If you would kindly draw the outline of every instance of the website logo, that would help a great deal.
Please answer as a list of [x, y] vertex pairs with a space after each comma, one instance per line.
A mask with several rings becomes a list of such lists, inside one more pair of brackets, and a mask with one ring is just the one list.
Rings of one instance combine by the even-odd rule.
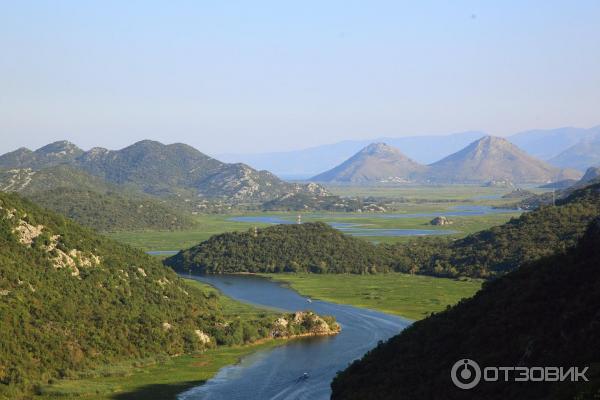
[[451, 370], [451, 379], [455, 386], [461, 389], [466, 390], [471, 389], [478, 385], [482, 379], [487, 382], [556, 382], [569, 381], [573, 382], [584, 381], [588, 381], [586, 374], [589, 367], [581, 369], [578, 367], [548, 367], [500, 366], [502, 367], [490, 366], [481, 368], [478, 363], [470, 359], [461, 359], [454, 364]]
[[478, 364], [474, 361], [470, 359], [463, 359], [456, 362], [453, 366], [451, 372], [451, 378], [455, 386], [461, 389], [467, 390], [477, 386], [481, 379], [481, 370]]

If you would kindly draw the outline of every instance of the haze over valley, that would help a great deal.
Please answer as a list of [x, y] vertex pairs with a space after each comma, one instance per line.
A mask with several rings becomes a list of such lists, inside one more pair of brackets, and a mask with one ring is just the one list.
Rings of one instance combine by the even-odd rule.
[[0, 362], [0, 400], [417, 400], [430, 399], [575, 400], [600, 399], [600, 174], [600, 2], [464, 2], [326, 1], [179, 2], [41, 1], [3, 3], [0, 15]]

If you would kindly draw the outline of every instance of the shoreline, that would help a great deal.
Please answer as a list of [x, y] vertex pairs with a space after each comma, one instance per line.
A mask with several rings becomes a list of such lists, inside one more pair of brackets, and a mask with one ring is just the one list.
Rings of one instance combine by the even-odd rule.
[[[75, 398], [106, 400], [175, 400], [179, 394], [194, 387], [202, 385], [215, 376], [222, 368], [239, 364], [243, 358], [260, 351], [265, 351], [288, 344], [293, 341], [322, 336], [335, 336], [341, 332], [341, 326], [337, 330], [326, 332], [310, 332], [286, 336], [261, 338], [251, 343], [231, 346], [222, 346], [206, 350], [200, 353], [175, 355], [161, 360], [161, 356], [144, 360], [124, 360], [120, 362], [102, 366], [95, 370], [82, 371], [80, 378], [60, 380], [41, 386], [36, 394], [31, 397], [38, 400], [57, 400]], [[179, 275], [186, 280], [196, 281]]]
[[239, 346], [225, 346], [207, 350], [201, 353], [187, 354], [169, 357], [164, 361], [148, 360], [147, 364], [140, 366], [136, 365], [137, 361], [131, 360], [105, 366], [94, 371], [87, 371], [94, 376], [86, 378], [59, 380], [51, 384], [43, 385], [39, 390], [39, 394], [33, 395], [32, 399], [40, 400], [82, 398], [104, 400], [135, 400], [139, 399], [158, 400], [175, 400], [179, 394], [193, 387], [201, 385], [215, 376], [222, 368], [240, 363], [243, 358], [259, 351], [268, 350], [284, 345], [290, 341], [300, 339], [295, 337], [277, 338], [260, 339], [252, 343]]

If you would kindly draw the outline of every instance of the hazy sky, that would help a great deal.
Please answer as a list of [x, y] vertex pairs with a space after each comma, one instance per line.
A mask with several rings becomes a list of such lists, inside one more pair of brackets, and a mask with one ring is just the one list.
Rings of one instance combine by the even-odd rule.
[[85, 149], [98, 145], [116, 149], [146, 137], [166, 142], [184, 141], [208, 153], [286, 150], [349, 139], [479, 130], [502, 135], [528, 129], [573, 126], [587, 127], [600, 124], [600, 1], [364, 1], [200, 1], [0, 1], [0, 153], [24, 146], [35, 148], [58, 139], [69, 139]]

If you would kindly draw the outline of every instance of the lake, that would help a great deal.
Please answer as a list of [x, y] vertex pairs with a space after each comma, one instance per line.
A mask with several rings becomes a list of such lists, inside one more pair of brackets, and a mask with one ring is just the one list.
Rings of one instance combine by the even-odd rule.
[[[213, 378], [202, 385], [184, 392], [177, 397], [181, 400], [198, 400], [202, 399], [221, 400], [276, 400], [289, 399], [324, 400], [330, 397], [330, 383], [337, 372], [347, 367], [350, 362], [358, 358], [377, 345], [378, 341], [385, 340], [398, 333], [410, 324], [409, 320], [365, 309], [314, 300], [310, 303], [296, 292], [280, 284], [261, 277], [241, 275], [226, 275], [192, 276], [186, 275], [185, 277], [199, 280], [215, 287], [228, 296], [240, 301], [285, 311], [311, 310], [323, 315], [333, 315], [342, 326], [342, 332], [336, 336], [296, 339], [278, 348], [257, 352], [245, 358], [237, 365], [225, 367]], [[305, 372], [309, 374], [308, 379], [299, 379]]]
[[[323, 219], [331, 226], [343, 232], [355, 236], [372, 237], [384, 237], [443, 235], [455, 234], [458, 231], [447, 229], [425, 229], [365, 228], [363, 224], [355, 223], [347, 223], [327, 221], [327, 218], [345, 217], [358, 218], [369, 218], [394, 219], [428, 217], [433, 218], [441, 215], [449, 217], [458, 216], [478, 216], [491, 214], [508, 213], [514, 213], [516, 210], [494, 208], [489, 206], [467, 205], [456, 206], [442, 212], [406, 213], [408, 214], [391, 213], [369, 213], [361, 214], [357, 213], [349, 214], [345, 214], [333, 213], [329, 214], [317, 213], [308, 213], [310, 217]], [[229, 218], [229, 221], [253, 223], [286, 224], [295, 224], [296, 220], [295, 216], [262, 215], [260, 216], [241, 216]]]

